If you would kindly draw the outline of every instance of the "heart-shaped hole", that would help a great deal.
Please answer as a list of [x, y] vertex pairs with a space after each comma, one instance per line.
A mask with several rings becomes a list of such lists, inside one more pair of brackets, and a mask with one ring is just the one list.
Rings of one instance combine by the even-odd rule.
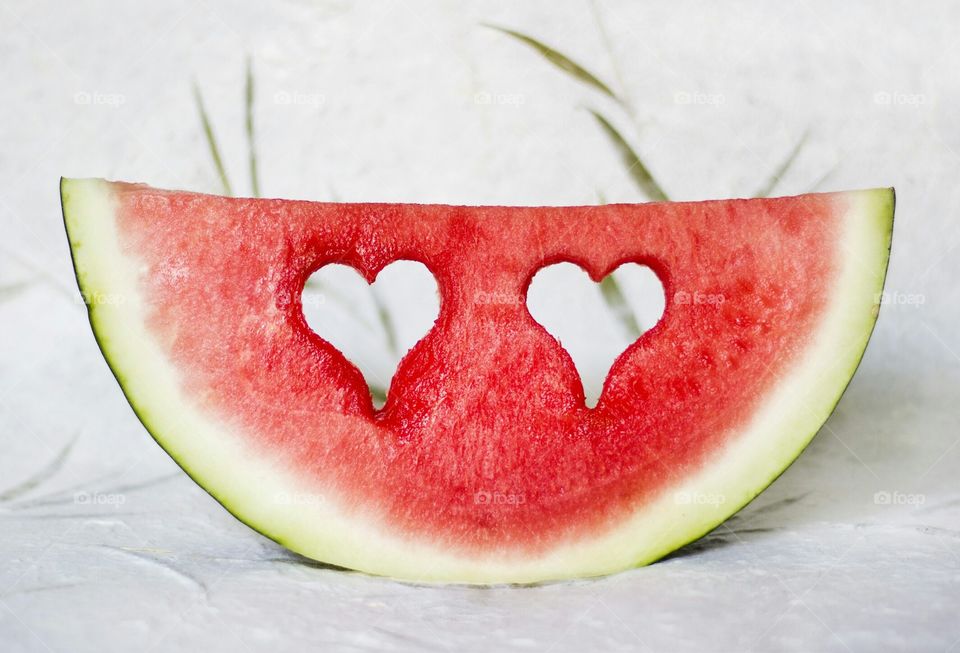
[[382, 269], [373, 284], [369, 284], [356, 270], [346, 265], [329, 264], [316, 271], [306, 282], [302, 295], [303, 311], [308, 325], [323, 338], [339, 349], [345, 357], [360, 369], [369, 386], [375, 408], [381, 408], [385, 402], [390, 382], [401, 359], [431, 328], [440, 312], [436, 280], [422, 263], [411, 261], [397, 261]]
[[660, 320], [665, 308], [664, 286], [650, 267], [632, 263], [623, 264], [599, 283], [593, 282], [581, 267], [565, 262], [544, 267], [533, 277], [527, 293], [528, 309], [535, 320], [557, 339], [570, 355], [582, 381], [587, 406], [593, 408], [598, 400], [606, 377], [615, 359], [644, 332], [650, 329]]

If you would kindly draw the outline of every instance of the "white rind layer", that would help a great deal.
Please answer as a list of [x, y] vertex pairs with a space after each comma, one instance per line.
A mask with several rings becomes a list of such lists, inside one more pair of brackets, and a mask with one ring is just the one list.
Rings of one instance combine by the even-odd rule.
[[387, 525], [359, 519], [333, 496], [316, 497], [315, 490], [303, 486], [277, 462], [250, 455], [224, 424], [198, 411], [182, 392], [177, 373], [143, 324], [144, 302], [138, 291], [138, 260], [120, 248], [115, 219], [117, 205], [110, 182], [95, 179], [65, 180], [60, 183], [64, 214], [79, 286], [88, 304], [91, 324], [103, 353], [134, 410], [155, 439], [191, 477], [243, 522], [298, 553], [331, 564], [406, 580], [478, 583], [529, 583], [543, 580], [601, 575], [649, 563], [710, 531], [762, 491], [798, 456], [829, 416], [859, 363], [876, 320], [888, 259], [895, 203], [892, 188], [849, 192], [839, 249], [840, 270], [828, 298], [829, 306], [806, 352], [769, 393], [747, 427], [694, 476], [671, 488], [613, 529], [590, 539], [562, 543], [548, 552], [526, 557], [510, 552], [473, 557], [447, 551], [425, 541], [400, 538]]

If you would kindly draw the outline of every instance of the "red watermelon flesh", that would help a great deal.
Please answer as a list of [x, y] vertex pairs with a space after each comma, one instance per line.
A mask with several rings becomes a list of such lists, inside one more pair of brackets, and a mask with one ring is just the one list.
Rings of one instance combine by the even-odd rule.
[[[80, 283], [101, 348], [144, 424], [184, 469], [239, 518], [297, 551], [334, 564], [405, 578], [493, 582], [591, 575], [650, 561], [708, 530], [748, 501], [788, 465], [825, 420], [856, 367], [874, 322], [886, 264], [893, 208], [891, 190], [807, 195], [793, 198], [581, 207], [477, 207], [389, 204], [349, 204], [227, 198], [95, 180], [63, 181], [64, 211]], [[383, 409], [375, 410], [361, 372], [305, 323], [300, 298], [306, 278], [326, 264], [347, 264], [372, 282], [380, 270], [396, 260], [421, 261], [436, 279], [442, 305], [436, 323], [400, 362]], [[596, 282], [626, 261], [650, 266], [663, 283], [667, 303], [661, 321], [627, 348], [613, 364], [596, 407], [587, 409], [580, 380], [569, 354], [527, 311], [525, 293], [536, 271], [562, 260], [580, 265]], [[118, 301], [91, 302], [91, 293], [118, 296]]]

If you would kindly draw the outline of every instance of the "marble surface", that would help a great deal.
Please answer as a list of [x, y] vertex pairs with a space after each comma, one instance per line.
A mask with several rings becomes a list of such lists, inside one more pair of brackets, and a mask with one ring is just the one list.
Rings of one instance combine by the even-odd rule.
[[[0, 651], [324, 650], [595, 651], [960, 651], [960, 428], [960, 334], [958, 330], [960, 99], [960, 8], [949, 2], [565, 2], [321, 2], [233, 3], [217, 0], [129, 3], [0, 1], [0, 225]], [[322, 567], [298, 558], [241, 525], [184, 476], [139, 426], [97, 351], [72, 279], [56, 194], [59, 175], [111, 177], [212, 192], [218, 189], [190, 93], [194, 78], [202, 89], [235, 188], [248, 193], [242, 115], [244, 54], [253, 56], [262, 185], [268, 195], [316, 199], [544, 204], [642, 200], [584, 106], [607, 113], [637, 148], [674, 199], [746, 196], [756, 191], [805, 131], [808, 141], [776, 192], [895, 185], [899, 202], [887, 302], [860, 370], [836, 411], [807, 452], [758, 500], [711, 535], [653, 566], [597, 580], [518, 588], [420, 587]], [[526, 48], [480, 25], [484, 21], [519, 28], [563, 48], [628, 98], [626, 109], [562, 75]]]

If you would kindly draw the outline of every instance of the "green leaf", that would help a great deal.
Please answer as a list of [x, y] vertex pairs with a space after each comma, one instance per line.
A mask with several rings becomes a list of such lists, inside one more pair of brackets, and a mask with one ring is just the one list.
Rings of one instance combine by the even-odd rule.
[[534, 49], [553, 65], [580, 81], [598, 90], [623, 105], [622, 100], [603, 82], [596, 76], [565, 55], [535, 39], [523, 33], [510, 29], [491, 24], [484, 23], [483, 26], [500, 32], [520, 41]]
[[650, 199], [654, 201], [669, 201], [667, 195], [634, 150], [609, 120], [593, 109], [588, 109], [616, 148], [629, 174], [641, 191]]
[[254, 107], [254, 82], [251, 58], [248, 57], [246, 63], [245, 90], [245, 121], [248, 146], [249, 170], [253, 197], [261, 197], [259, 184], [254, 125], [253, 111]]
[[193, 89], [196, 105], [198, 110], [204, 133], [213, 162], [218, 174], [225, 195], [233, 195], [232, 189], [227, 176], [213, 130], [207, 113], [204, 104], [200, 90], [196, 83], [193, 83]]
[[808, 132], [805, 131], [799, 140], [782, 163], [768, 179], [762, 187], [753, 196], [762, 198], [770, 195], [795, 161], [802, 148], [807, 140]]

